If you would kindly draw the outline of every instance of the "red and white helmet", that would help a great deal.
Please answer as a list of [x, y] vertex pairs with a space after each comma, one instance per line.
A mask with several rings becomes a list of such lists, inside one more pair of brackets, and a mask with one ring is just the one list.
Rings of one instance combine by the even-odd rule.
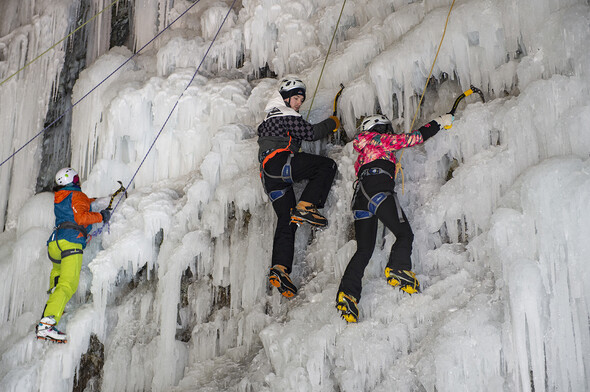
[[56, 175], [55, 178], [56, 183], [60, 186], [64, 186], [72, 183], [77, 184], [79, 183], [79, 177], [77, 172], [73, 168], [67, 167], [59, 170]]

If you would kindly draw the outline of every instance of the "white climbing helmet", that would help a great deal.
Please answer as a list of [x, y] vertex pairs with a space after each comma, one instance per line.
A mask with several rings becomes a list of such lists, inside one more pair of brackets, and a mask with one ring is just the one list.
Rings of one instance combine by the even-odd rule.
[[56, 183], [60, 186], [64, 186], [72, 183], [76, 183], [79, 182], [79, 177], [77, 172], [73, 169], [69, 167], [67, 167], [59, 170], [56, 175], [55, 178]]
[[294, 78], [285, 78], [280, 82], [279, 91], [283, 99], [287, 99], [295, 95], [303, 95], [304, 99], [306, 94], [306, 87], [304, 83], [300, 79]]
[[392, 129], [392, 124], [390, 120], [384, 115], [379, 114], [375, 115], [367, 116], [361, 123], [360, 128], [360, 132], [368, 131], [377, 125], [384, 125], [388, 128]]

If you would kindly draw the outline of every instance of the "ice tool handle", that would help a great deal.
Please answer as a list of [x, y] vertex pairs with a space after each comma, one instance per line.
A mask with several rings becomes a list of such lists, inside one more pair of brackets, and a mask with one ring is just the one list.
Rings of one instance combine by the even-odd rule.
[[344, 86], [341, 82], [340, 87], [340, 88], [336, 95], [335, 94], [333, 109], [333, 116], [337, 116], [337, 102], [344, 88]]
[[[333, 110], [333, 116], [337, 117], [337, 104], [339, 97], [340, 97], [345, 86], [341, 83], [340, 84], [340, 88], [338, 92], [336, 94], [334, 99]], [[341, 139], [341, 132], [340, 127], [337, 131], [337, 142], [340, 143]]]
[[116, 196], [121, 193], [124, 192], [125, 197], [126, 199], [128, 195], [126, 189], [123, 185], [121, 181], [117, 181], [120, 185], [119, 189], [116, 190], [111, 196], [110, 201], [107, 208], [106, 209], [110, 210], [112, 209], [112, 205]]
[[[483, 102], [485, 103], [485, 99], [482, 91], [474, 86], [472, 85], [471, 85], [469, 90], [466, 91], [457, 97], [454, 103], [452, 108], [448, 114], [450, 114], [454, 116], [456, 110], [461, 100], [470, 95], [474, 93], [475, 93], [479, 94]], [[452, 126], [446, 126], [443, 128], [448, 129], [452, 128], [450, 127]]]

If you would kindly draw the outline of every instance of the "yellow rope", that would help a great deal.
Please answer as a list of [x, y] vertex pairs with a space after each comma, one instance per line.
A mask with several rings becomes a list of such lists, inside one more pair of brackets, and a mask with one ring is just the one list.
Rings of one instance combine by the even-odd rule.
[[67, 39], [87, 24], [93, 20], [101, 14], [106, 10], [110, 8], [120, 0], [114, 0], [111, 4], [106, 7], [73, 31], [68, 35], [53, 45], [35, 58], [26, 64], [24, 66], [1, 82], [0, 81], [0, 86], [22, 71], [30, 65], [48, 52]]
[[310, 115], [313, 104], [323, 73], [334, 39], [343, 13], [344, 7], [346, 3], [346, 0], [344, 0], [334, 31], [328, 50], [321, 70], [316, 87], [313, 94], [308, 113], [307, 114], [306, 120], [308, 120]]
[[[420, 98], [418, 106], [411, 124], [410, 131], [414, 130], [413, 129], [414, 123], [417, 117], [424, 95], [432, 74], [433, 69], [435, 64], [441, 47], [446, 33], [447, 27], [451, 12], [455, 2], [455, 0], [453, 0], [447, 16], [443, 32], [438, 48], [427, 79], [424, 87], [423, 92]], [[401, 154], [399, 158], [396, 163], [395, 179], [397, 177], [399, 171], [402, 175], [402, 195], [404, 192], [404, 175], [403, 170], [401, 164], [401, 159], [403, 156], [404, 149], [402, 149]]]

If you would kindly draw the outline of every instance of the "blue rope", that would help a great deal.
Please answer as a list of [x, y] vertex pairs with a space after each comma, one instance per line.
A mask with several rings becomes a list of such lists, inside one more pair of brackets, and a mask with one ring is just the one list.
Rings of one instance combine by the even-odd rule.
[[188, 12], [192, 8], [201, 0], [197, 0], [160, 32], [156, 35], [147, 43], [143, 46], [106, 77], [72, 105], [56, 119], [34, 136], [27, 142], [7, 158], [0, 163], [0, 167], [15, 156], [35, 139], [56, 123], [65, 116], [68, 112], [72, 111], [74, 107], [94, 91], [114, 74], [122, 68], [126, 64], [141, 52], [145, 48]]
[[[166, 119], [139, 165], [137, 169], [125, 189], [129, 189], [143, 164], [152, 150], [155, 144], [172, 115], [182, 97], [196, 77], [202, 65], [218, 36], [237, 0], [234, 0], [230, 8], [224, 18], [221, 24], [199, 64], [185, 88], [177, 99]], [[93, 236], [101, 234], [105, 225], [103, 225], [92, 233], [91, 236]], [[112, 211], [113, 215], [123, 197], [120, 197]], [[107, 226], [111, 226], [108, 223]]]

